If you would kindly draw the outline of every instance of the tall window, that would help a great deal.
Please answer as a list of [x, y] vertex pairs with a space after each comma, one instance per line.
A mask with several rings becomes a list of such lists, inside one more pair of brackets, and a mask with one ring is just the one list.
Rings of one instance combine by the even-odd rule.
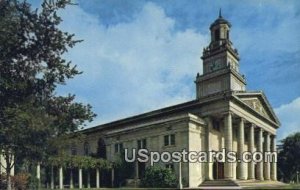
[[169, 135], [165, 135], [164, 138], [164, 146], [175, 145], [175, 134], [171, 134]]
[[106, 158], [106, 147], [105, 142], [101, 137], [98, 141], [97, 151], [97, 155], [101, 158], [107, 159]]
[[116, 143], [115, 146], [115, 153], [121, 153], [123, 149], [123, 143]]
[[220, 131], [220, 121], [216, 120], [213, 120], [213, 129], [218, 130], [216, 131]]
[[220, 38], [220, 29], [216, 29], [215, 32], [215, 41], [218, 41]]
[[88, 142], [85, 142], [84, 145], [84, 155], [89, 155], [90, 153], [90, 146]]
[[147, 145], [146, 141], [147, 143], [146, 139], [140, 139], [142, 140], [137, 140], [138, 149], [146, 149]]

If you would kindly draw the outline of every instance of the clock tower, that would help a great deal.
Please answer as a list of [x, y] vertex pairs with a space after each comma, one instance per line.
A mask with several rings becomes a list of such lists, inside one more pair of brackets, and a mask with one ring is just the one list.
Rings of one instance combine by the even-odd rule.
[[222, 17], [220, 9], [218, 18], [212, 23], [210, 27], [211, 37], [211, 41], [208, 47], [203, 49], [203, 54], [201, 58], [203, 61], [203, 74], [201, 75], [197, 74], [196, 81], [197, 98], [200, 98], [218, 93], [223, 93], [227, 91], [245, 91], [246, 82], [244, 76], [240, 74], [239, 69], [239, 56], [237, 51], [230, 40], [230, 32], [231, 24], [227, 20]]

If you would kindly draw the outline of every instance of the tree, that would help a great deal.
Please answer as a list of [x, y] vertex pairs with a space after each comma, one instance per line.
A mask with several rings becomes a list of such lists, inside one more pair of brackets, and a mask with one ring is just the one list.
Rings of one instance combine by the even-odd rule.
[[297, 171], [300, 171], [300, 132], [298, 132], [291, 135], [290, 135], [281, 141], [282, 143], [282, 151], [279, 152], [278, 157], [278, 161], [279, 173], [280, 171], [282, 176], [284, 180], [284, 181], [289, 182], [296, 178], [296, 175]]
[[123, 149], [122, 152], [120, 154], [116, 155], [115, 160], [114, 158], [113, 166], [115, 170], [115, 183], [114, 185], [118, 187], [119, 187], [125, 184], [126, 183], [126, 179], [129, 179], [134, 177], [134, 163], [128, 162], [125, 159], [125, 153]]
[[5, 159], [6, 165], [5, 167], [8, 181], [7, 189], [11, 189], [11, 184], [10, 173], [15, 163], [13, 157], [25, 159], [32, 161], [40, 161], [44, 159], [49, 155], [56, 153], [57, 145], [65, 143], [57, 143], [84, 125], [86, 121], [91, 121], [95, 115], [91, 110], [91, 106], [75, 102], [75, 95], [69, 95], [65, 97], [61, 96], [57, 96], [55, 91], [57, 86], [66, 84], [66, 80], [72, 78], [81, 73], [71, 63], [63, 58], [63, 55], [81, 40], [74, 40], [74, 35], [60, 30], [59, 25], [63, 20], [57, 15], [58, 10], [64, 9], [68, 5], [72, 4], [70, 0], [44, 0], [41, 10], [32, 10], [30, 4], [25, 1], [11, 0], [0, 0], [0, 115], [0, 150]]
[[177, 183], [177, 180], [175, 175], [172, 171], [171, 169], [154, 166], [146, 168], [146, 169], [144, 178], [142, 178], [141, 183], [142, 187], [159, 188], [172, 188], [176, 187]]

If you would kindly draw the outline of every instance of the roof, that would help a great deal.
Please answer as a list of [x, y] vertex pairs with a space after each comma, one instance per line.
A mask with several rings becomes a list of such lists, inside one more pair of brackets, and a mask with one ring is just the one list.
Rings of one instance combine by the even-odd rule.
[[[243, 98], [253, 97], [258, 98], [265, 108], [270, 119], [269, 119], [265, 117], [264, 118], [277, 125], [275, 126], [279, 127], [281, 125], [279, 120], [274, 111], [271, 105], [268, 100], [263, 91], [239, 91], [241, 92], [236, 92], [234, 96], [238, 97], [242, 102], [243, 100]], [[263, 115], [259, 113], [262, 117]]]
[[111, 122], [93, 127], [81, 130], [80, 132], [87, 133], [88, 133], [104, 129], [111, 127], [123, 125], [131, 123], [139, 122], [140, 121], [146, 119], [154, 118], [158, 116], [161, 116], [169, 114], [176, 113], [179, 111], [186, 110], [184, 109], [192, 107], [199, 104], [199, 100], [193, 100], [191, 101], [190, 101], [175, 105], [163, 108], [133, 116], [125, 118]]
[[[216, 94], [210, 95], [206, 97], [201, 99], [197, 99], [171, 106], [144, 113], [137, 115], [125, 118], [104, 124], [89, 128], [78, 131], [84, 133], [92, 133], [96, 131], [108, 129], [108, 128], [129, 125], [135, 125], [139, 122], [147, 120], [155, 119], [159, 117], [169, 116], [172, 114], [179, 114], [183, 112], [189, 112], [189, 110], [197, 106], [201, 105], [222, 99], [224, 99], [224, 95], [228, 96], [233, 97], [240, 103], [245, 106], [245, 108], [251, 111], [252, 110], [255, 115], [265, 120], [274, 124], [278, 127], [280, 126], [280, 123], [274, 112], [265, 95], [261, 91], [249, 92], [251, 91], [235, 92], [231, 92], [226, 93], [222, 92]], [[246, 96], [258, 96], [266, 107], [272, 118], [270, 120], [254, 110], [242, 101], [242, 97]]]
[[222, 17], [221, 10], [221, 8], [219, 12], [219, 17], [210, 25], [210, 29], [212, 29], [214, 26], [222, 24], [226, 24], [230, 27], [231, 27], [231, 23]]

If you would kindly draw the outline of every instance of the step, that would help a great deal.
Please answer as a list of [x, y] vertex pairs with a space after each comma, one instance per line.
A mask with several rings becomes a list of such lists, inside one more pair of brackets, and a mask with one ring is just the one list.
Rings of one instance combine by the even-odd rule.
[[207, 180], [203, 182], [200, 186], [201, 187], [206, 186], [204, 187], [209, 187], [212, 186], [210, 187], [214, 186], [212, 187], [221, 186], [219, 187], [224, 186], [234, 186], [238, 187], [239, 186], [235, 181], [231, 180]]

